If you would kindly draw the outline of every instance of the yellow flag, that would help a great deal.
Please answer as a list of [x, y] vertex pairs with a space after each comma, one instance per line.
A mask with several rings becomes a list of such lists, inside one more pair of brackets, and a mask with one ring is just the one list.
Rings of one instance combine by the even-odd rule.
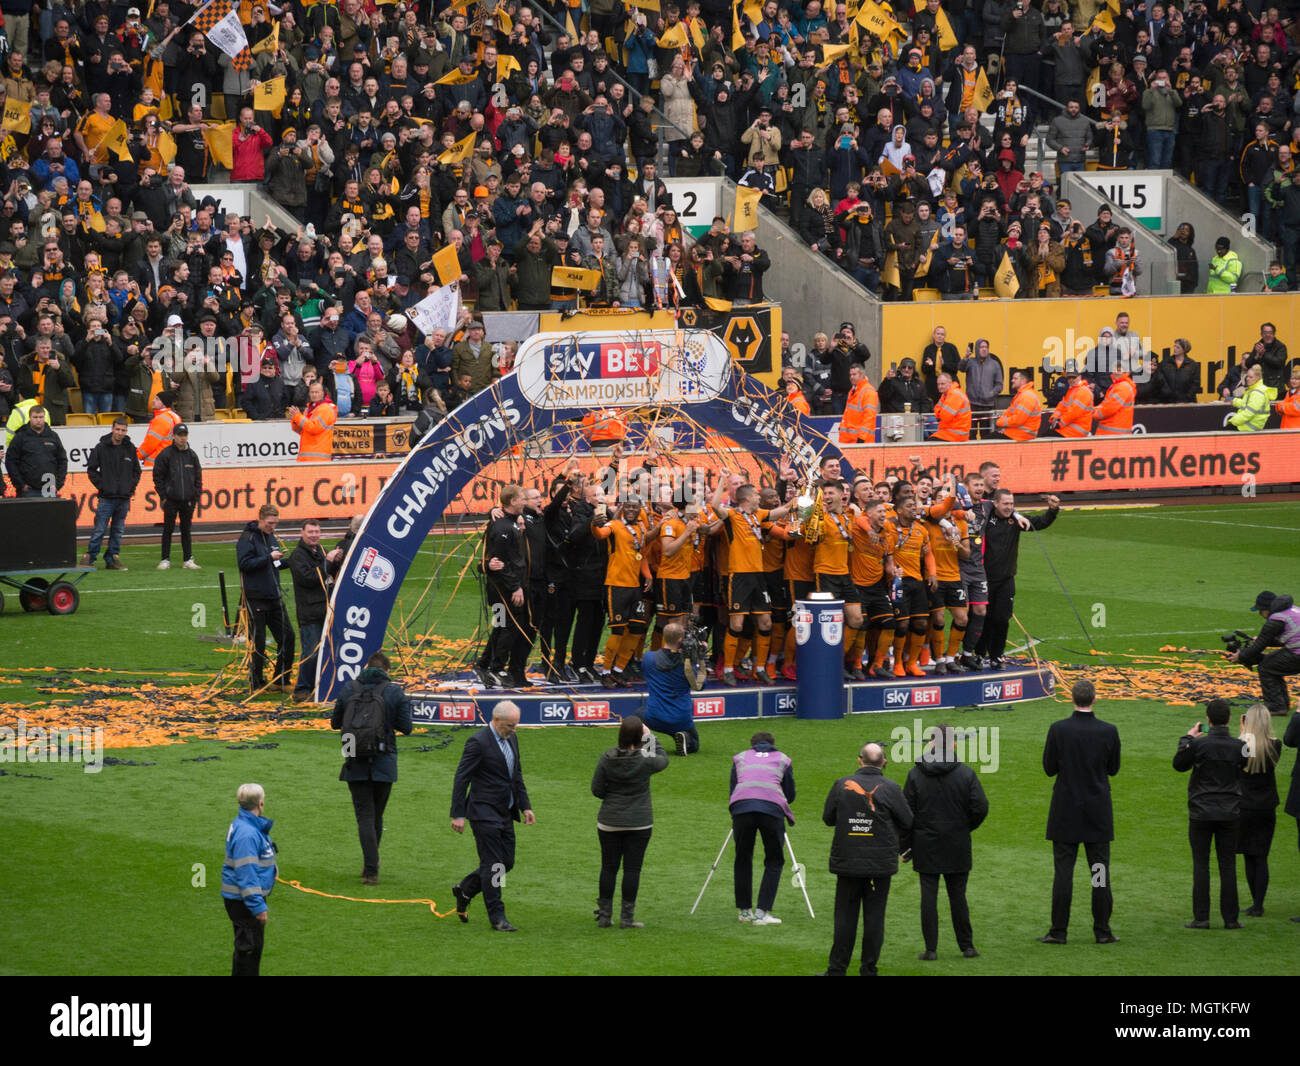
[[763, 18], [762, 9], [764, 7], [762, 0], [742, 0], [742, 8], [743, 12], [750, 20], [756, 28]]
[[919, 262], [914, 274], [915, 277], [923, 277], [928, 275], [932, 262], [933, 254], [938, 244], [940, 231], [936, 230], [931, 239], [926, 251]]
[[7, 96], [4, 105], [2, 125], [5, 130], [21, 133], [30, 133], [30, 112], [31, 104], [17, 99], [11, 96]]
[[591, 291], [598, 287], [602, 278], [602, 273], [598, 270], [558, 266], [553, 268], [551, 282], [552, 287], [576, 289], [584, 291]]
[[895, 288], [901, 289], [901, 280], [899, 272], [897, 252], [889, 252], [881, 271], [880, 278], [882, 282]]
[[1114, 20], [1110, 10], [1107, 9], [1100, 12], [1093, 20], [1093, 29], [1105, 33], [1115, 33], [1115, 27]]
[[473, 132], [458, 142], [451, 148], [441, 153], [438, 158], [439, 163], [447, 165], [454, 165], [466, 162], [473, 156], [477, 134]]
[[974, 97], [975, 106], [982, 112], [986, 111], [994, 99], [994, 94], [990, 86], [984, 69], [980, 67], [977, 76]]
[[513, 56], [503, 55], [498, 56], [496, 71], [496, 80], [499, 82], [504, 82], [512, 72], [521, 70], [519, 62]]
[[279, 49], [279, 42], [280, 24], [277, 20], [273, 25], [272, 31], [270, 35], [264, 38], [255, 45], [250, 48], [250, 55], [256, 55], [268, 52], [273, 54]]
[[744, 47], [745, 37], [741, 27], [739, 18], [740, 6], [740, 0], [738, 0], [733, 8], [732, 31], [732, 51], [738, 51]]
[[477, 80], [478, 76], [477, 71], [467, 75], [461, 74], [458, 67], [436, 81], [434, 85], [440, 85], [455, 86], [467, 84]]
[[510, 16], [507, 12], [503, 3], [501, 3], [490, 17], [496, 20], [498, 31], [503, 34], [509, 34], [513, 28], [513, 22]]
[[741, 233], [748, 230], [756, 229], [759, 221], [758, 208], [761, 197], [761, 190], [744, 187], [737, 187], [732, 225], [733, 233]]
[[894, 35], [906, 40], [909, 35], [905, 28], [900, 24], [880, 5], [871, 0], [864, 0], [855, 20], [861, 27], [886, 42]]
[[118, 157], [119, 161], [127, 163], [132, 161], [132, 157], [127, 147], [128, 132], [125, 122], [120, 118], [108, 132], [100, 144]]
[[822, 44], [822, 65], [828, 66], [834, 63], [840, 58], [848, 53], [851, 47], [847, 44], [835, 45], [827, 44]]
[[732, 301], [714, 298], [705, 296], [704, 299], [707, 307], [711, 310], [719, 312], [728, 312], [732, 310], [734, 305]]
[[1120, 0], [1107, 0], [1107, 6], [1114, 15], [1119, 15], [1121, 12]]
[[91, 213], [85, 220], [87, 229], [102, 233], [106, 231], [106, 225], [102, 214], [96, 211]]
[[652, 10], [657, 12], [661, 10], [660, 0], [629, 0], [628, 6], [640, 9]]
[[707, 38], [705, 31], [702, 25], [698, 20], [694, 21], [687, 20], [686, 25], [691, 42], [697, 50], [702, 50], [706, 44]]
[[163, 161], [168, 164], [172, 163], [175, 157], [177, 149], [174, 140], [168, 132], [160, 130], [158, 135], [157, 146], [159, 154]]
[[253, 94], [254, 100], [254, 111], [270, 112], [279, 119], [286, 97], [286, 78], [282, 76], [258, 84]]
[[1106, 95], [1102, 85], [1101, 70], [1099, 65], [1091, 69], [1086, 82], [1085, 99], [1087, 105], [1100, 109], [1105, 105]]
[[1008, 254], [1005, 250], [994, 277], [994, 289], [999, 298], [1012, 298], [1016, 296], [1019, 290], [1019, 282]]
[[378, 6], [382, 6], [386, 5], [395, 4], [399, 2], [399, 0], [374, 0], [374, 3]]
[[565, 32], [570, 39], [574, 40], [578, 38], [578, 31], [573, 18], [572, 9], [566, 9], [565, 24]]
[[205, 142], [214, 159], [222, 166], [228, 170], [233, 169], [233, 134], [235, 122], [224, 122], [213, 126], [205, 126], [202, 131]]
[[433, 266], [441, 284], [445, 285], [457, 282], [462, 275], [462, 271], [457, 251], [453, 245], [447, 245], [433, 255]]
[[684, 47], [688, 41], [687, 30], [683, 23], [679, 22], [667, 28], [662, 36], [658, 38], [657, 42], [660, 47], [678, 49]]
[[940, 48], [944, 51], [957, 47], [959, 43], [946, 14], [940, 6], [936, 14], [936, 26]]

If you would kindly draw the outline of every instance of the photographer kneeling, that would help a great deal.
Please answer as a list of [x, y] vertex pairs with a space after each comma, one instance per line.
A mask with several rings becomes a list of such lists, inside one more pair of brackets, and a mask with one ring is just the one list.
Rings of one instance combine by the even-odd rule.
[[[1259, 594], [1253, 607], [1266, 621], [1254, 641], [1239, 650], [1228, 652], [1227, 659], [1248, 666], [1257, 665], [1263, 700], [1272, 716], [1283, 716], [1289, 712], [1289, 699], [1285, 677], [1300, 674], [1300, 608], [1295, 607], [1292, 596], [1263, 591]], [[1269, 647], [1279, 647], [1276, 651], [1264, 654]]]
[[682, 651], [685, 628], [681, 623], [671, 622], [663, 630], [663, 648], [645, 653], [642, 662], [642, 670], [647, 686], [647, 700], [643, 719], [646, 726], [654, 732], [670, 734], [674, 737], [676, 753], [682, 756], [699, 751], [699, 737], [695, 726], [690, 692], [703, 686], [695, 667], [683, 658]]

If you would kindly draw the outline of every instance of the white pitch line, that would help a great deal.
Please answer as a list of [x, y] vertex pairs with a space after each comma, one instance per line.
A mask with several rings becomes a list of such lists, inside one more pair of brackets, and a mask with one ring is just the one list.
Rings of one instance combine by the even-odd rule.
[[[1124, 638], [1159, 636], [1221, 634], [1226, 630], [1222, 628], [1184, 631], [1165, 630], [1122, 633], [1112, 633], [1106, 630], [1095, 630], [1095, 637]], [[1051, 636], [1043, 638], [1034, 638], [1039, 642], [1057, 642], [1072, 639], [1079, 637], [1080, 633], [1075, 632], [1064, 636]]]
[[1292, 532], [1298, 532], [1297, 527], [1285, 527], [1239, 522], [1231, 522], [1197, 518], [1188, 518], [1164, 515], [1142, 513], [1129, 516], [1135, 518], [1141, 518], [1199, 524], [1210, 524], [1240, 528], [1251, 528]]

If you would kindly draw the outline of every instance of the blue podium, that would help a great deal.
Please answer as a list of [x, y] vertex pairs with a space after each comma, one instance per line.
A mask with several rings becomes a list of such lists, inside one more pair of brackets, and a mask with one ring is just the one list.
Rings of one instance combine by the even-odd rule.
[[808, 599], [797, 601], [794, 607], [794, 621], [796, 636], [797, 701], [796, 716], [800, 719], [839, 719], [844, 716], [846, 707], [843, 661], [844, 603], [827, 593], [812, 593]]

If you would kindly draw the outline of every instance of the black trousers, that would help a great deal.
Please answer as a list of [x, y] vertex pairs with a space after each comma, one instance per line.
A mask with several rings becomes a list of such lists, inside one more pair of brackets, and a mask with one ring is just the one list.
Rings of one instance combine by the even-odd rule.
[[460, 886], [467, 899], [482, 893], [489, 918], [493, 923], [505, 918], [502, 888], [506, 874], [513, 869], [515, 857], [515, 831], [512, 823], [496, 824], [476, 821], [470, 823], [479, 857], [479, 867], [461, 880]]
[[623, 871], [621, 898], [626, 903], [634, 903], [637, 897], [642, 866], [653, 829], [622, 831], [611, 831], [598, 828], [602, 862], [599, 883], [599, 899], [612, 899], [620, 864]]
[[544, 586], [544, 594], [542, 599], [540, 628], [542, 655], [556, 669], [562, 671], [568, 658], [568, 648], [574, 620], [574, 604], [570, 584], [566, 581]]
[[231, 976], [260, 976], [260, 961], [264, 945], [264, 925], [250, 913], [243, 900], [222, 899], [234, 928], [234, 948]]
[[837, 879], [834, 915], [834, 932], [827, 973], [832, 976], [845, 976], [850, 961], [856, 937], [860, 910], [863, 923], [863, 933], [859, 973], [864, 976], [877, 975], [876, 965], [883, 945], [886, 906], [892, 877], [862, 878], [839, 875]]
[[938, 900], [939, 878], [943, 877], [947, 893], [955, 937], [959, 950], [973, 947], [973, 936], [966, 896], [969, 871], [959, 873], [931, 874], [920, 873], [921, 927], [926, 950], [932, 952], [937, 951], [939, 934], [938, 921]]
[[[1050, 935], [1066, 940], [1072, 902], [1073, 882], [1079, 843], [1053, 841], [1054, 875], [1052, 894], [1052, 915]], [[1110, 935], [1110, 917], [1114, 906], [1110, 883], [1109, 842], [1085, 842], [1083, 845], [1089, 867], [1092, 890], [1091, 896], [1094, 936]]]
[[1193, 860], [1193, 918], [1197, 921], [1208, 921], [1210, 910], [1210, 847], [1213, 840], [1218, 863], [1220, 887], [1220, 912], [1225, 923], [1237, 922], [1239, 913], [1236, 867], [1237, 821], [1206, 821], [1193, 819], [1189, 821], [1189, 839]]
[[363, 876], [376, 876], [379, 869], [379, 848], [383, 832], [383, 816], [392, 788], [392, 782], [366, 781], [347, 781], [351, 795], [363, 857]]
[[1267, 655], [1260, 661], [1257, 667], [1263, 699], [1271, 714], [1280, 715], [1288, 713], [1290, 705], [1286, 677], [1300, 674], [1300, 655], [1281, 647]]
[[753, 855], [756, 835], [761, 834], [764, 846], [764, 871], [760, 884], [757, 907], [769, 912], [774, 904], [784, 864], [784, 821], [783, 816], [749, 812], [733, 815], [733, 830], [735, 842], [734, 881], [735, 902], [738, 909], [749, 910], [753, 905]]
[[1014, 608], [1015, 577], [1008, 577], [995, 581], [990, 581], [988, 587], [988, 605], [981, 637], [977, 646], [977, 653], [992, 658], [1000, 658], [1005, 652], [1008, 631]]
[[282, 685], [293, 683], [294, 679], [292, 670], [295, 659], [295, 636], [282, 600], [267, 600], [247, 598], [247, 606], [249, 611], [254, 647], [251, 663], [250, 679], [253, 687], [261, 687], [265, 684], [266, 640], [268, 629], [277, 643], [277, 652], [274, 678], [272, 683]]
[[179, 521], [183, 560], [192, 559], [191, 527], [193, 515], [197, 501], [176, 501], [168, 499], [163, 501], [163, 529], [161, 549], [161, 559], [170, 560], [172, 537], [179, 517]]
[[599, 646], [600, 635], [604, 625], [604, 603], [599, 600], [580, 599], [575, 602], [575, 622], [573, 634], [573, 645], [572, 662], [575, 668], [593, 669]]
[[511, 595], [488, 583], [487, 600], [492, 628], [484, 652], [479, 661], [480, 667], [499, 673], [506, 670], [523, 672], [532, 643], [533, 629], [528, 598], [526, 590], [523, 604], [517, 606], [511, 602]]

